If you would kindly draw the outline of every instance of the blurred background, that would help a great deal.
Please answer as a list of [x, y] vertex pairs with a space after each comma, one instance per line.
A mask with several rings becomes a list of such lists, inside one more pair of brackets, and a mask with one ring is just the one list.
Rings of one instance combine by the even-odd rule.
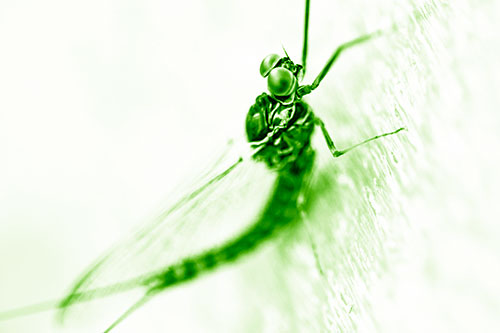
[[[390, 1], [312, 1], [307, 82], [312, 81], [337, 45], [367, 32], [396, 24], [396, 32], [346, 52], [308, 102], [326, 123], [338, 147], [346, 147], [371, 136], [405, 126], [408, 131], [363, 147], [335, 161], [330, 158], [321, 137], [317, 137], [318, 161], [306, 220], [240, 262], [159, 295], [118, 326], [115, 332], [242, 332], [497, 332], [500, 328], [500, 238], [499, 211], [500, 161], [499, 72], [498, 3], [494, 1]], [[173, 2], [151, 1], [46, 1], [2, 2], [0, 10], [0, 311], [62, 297], [76, 277], [101, 253], [160, 208], [165, 198], [204, 171], [203, 167], [230, 138], [243, 139], [245, 112], [267, 85], [257, 72], [262, 58], [269, 53], [282, 53], [282, 45], [294, 60], [300, 61], [304, 1], [199, 1]], [[56, 325], [53, 311], [0, 322], [0, 332], [101, 332], [115, 317], [105, 309], [121, 297], [96, 303], [96, 310], [72, 318], [63, 326]]]

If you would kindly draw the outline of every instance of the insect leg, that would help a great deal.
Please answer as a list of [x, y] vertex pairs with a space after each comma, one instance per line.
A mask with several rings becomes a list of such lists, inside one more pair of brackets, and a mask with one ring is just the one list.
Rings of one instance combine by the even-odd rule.
[[336, 49], [323, 68], [311, 85], [305, 85], [299, 88], [298, 91], [299, 96], [301, 97], [310, 93], [319, 86], [320, 83], [328, 73], [330, 69], [337, 59], [342, 52], [354, 46], [361, 44], [370, 40], [376, 37], [380, 36], [385, 32], [382, 30], [377, 30], [377, 31], [367, 34], [361, 36], [352, 40], [342, 44], [338, 47]]
[[333, 156], [333, 157], [337, 157], [341, 156], [350, 151], [354, 149], [371, 141], [387, 136], [395, 134], [403, 130], [407, 129], [403, 127], [391, 132], [380, 134], [365, 140], [346, 149], [342, 150], [338, 150], [335, 145], [328, 132], [323, 121], [317, 117], [315, 120], [317, 125], [320, 127], [328, 147]]
[[300, 208], [300, 212], [301, 218], [306, 227], [306, 229], [309, 240], [311, 247], [312, 252], [315, 260], [315, 264], [318, 271], [320, 275], [324, 277], [325, 276], [324, 272], [319, 256], [317, 249], [316, 243], [314, 241], [312, 234], [310, 230], [309, 221], [306, 213], [303, 208]]
[[304, 29], [304, 38], [303, 43], [302, 58], [303, 74], [305, 74], [306, 70], [307, 53], [308, 49], [308, 38], [309, 18], [310, 4], [310, 0], [306, 0], [305, 7]]
[[312, 180], [311, 177], [308, 177], [299, 196], [297, 200], [297, 206], [302, 222], [305, 227], [308, 238], [314, 258], [316, 267], [321, 277], [325, 277], [324, 272], [318, 252], [316, 244], [312, 235], [311, 227], [307, 212], [307, 208], [308, 204], [307, 199], [311, 197], [312, 186], [311, 185]]

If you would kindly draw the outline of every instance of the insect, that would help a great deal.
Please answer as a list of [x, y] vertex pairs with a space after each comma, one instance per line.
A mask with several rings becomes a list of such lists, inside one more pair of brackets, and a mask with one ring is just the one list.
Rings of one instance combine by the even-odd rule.
[[[129, 251], [128, 256], [134, 255], [130, 248], [120, 247], [107, 254], [90, 268], [74, 286], [65, 299], [59, 303], [62, 313], [71, 306], [77, 303], [131, 289], [142, 287], [145, 291], [144, 296], [111, 324], [106, 331], [111, 330], [140, 306], [159, 293], [173, 286], [195, 278], [240, 258], [253, 250], [284, 228], [300, 221], [301, 204], [304, 199], [304, 191], [307, 186], [315, 154], [311, 144], [311, 137], [315, 129], [319, 129], [333, 157], [338, 157], [359, 146], [382, 137], [398, 133], [402, 128], [370, 138], [352, 147], [341, 150], [337, 149], [322, 120], [314, 114], [311, 106], [305, 102], [304, 97], [320, 87], [322, 81], [340, 55], [352, 47], [366, 42], [383, 34], [379, 31], [359, 37], [338, 47], [334, 52], [314, 81], [310, 84], [301, 85], [307, 66], [308, 34], [310, 0], [306, 1], [303, 50], [301, 63], [295, 63], [285, 52], [284, 56], [272, 54], [263, 59], [259, 72], [267, 81], [269, 92], [258, 96], [254, 105], [251, 106], [246, 119], [246, 132], [249, 143], [253, 150], [250, 159], [264, 165], [276, 175], [276, 181], [269, 199], [252, 225], [235, 237], [227, 240], [218, 245], [200, 253], [181, 258], [177, 262], [145, 274], [141, 272], [134, 277], [111, 285], [94, 287], [99, 279], [102, 271], [125, 253], [119, 251]], [[238, 158], [231, 166], [183, 199], [162, 215], [161, 220], [175, 214], [177, 209], [192, 201], [235, 172], [247, 161], [243, 158]], [[147, 243], [156, 227], [152, 227], [141, 236]]]

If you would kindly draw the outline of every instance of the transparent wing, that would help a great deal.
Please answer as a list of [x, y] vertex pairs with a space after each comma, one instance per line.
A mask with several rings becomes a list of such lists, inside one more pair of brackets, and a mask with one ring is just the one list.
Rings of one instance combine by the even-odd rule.
[[164, 210], [129, 237], [115, 245], [86, 270], [84, 274], [77, 280], [70, 292], [60, 306], [65, 317], [69, 306], [80, 302], [139, 287], [144, 277], [152, 274], [182, 259], [221, 244], [240, 233], [254, 221], [268, 196], [276, 176], [266, 168], [263, 163], [255, 163], [249, 159], [241, 160], [236, 147], [227, 152], [198, 180], [199, 186], [174, 200], [168, 200]]

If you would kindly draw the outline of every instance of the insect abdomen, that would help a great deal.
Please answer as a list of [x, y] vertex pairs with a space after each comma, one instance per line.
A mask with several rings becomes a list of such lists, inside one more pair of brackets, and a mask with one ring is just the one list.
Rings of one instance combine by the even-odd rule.
[[173, 285], [190, 280], [201, 274], [233, 261], [252, 250], [269, 238], [278, 230], [296, 221], [300, 218], [298, 199], [302, 191], [304, 183], [309, 174], [314, 158], [314, 152], [308, 145], [296, 160], [280, 171], [271, 196], [256, 223], [238, 237], [222, 245], [195, 256], [183, 260], [169, 267], [162, 273], [156, 275], [145, 283], [153, 290], [161, 290]]

